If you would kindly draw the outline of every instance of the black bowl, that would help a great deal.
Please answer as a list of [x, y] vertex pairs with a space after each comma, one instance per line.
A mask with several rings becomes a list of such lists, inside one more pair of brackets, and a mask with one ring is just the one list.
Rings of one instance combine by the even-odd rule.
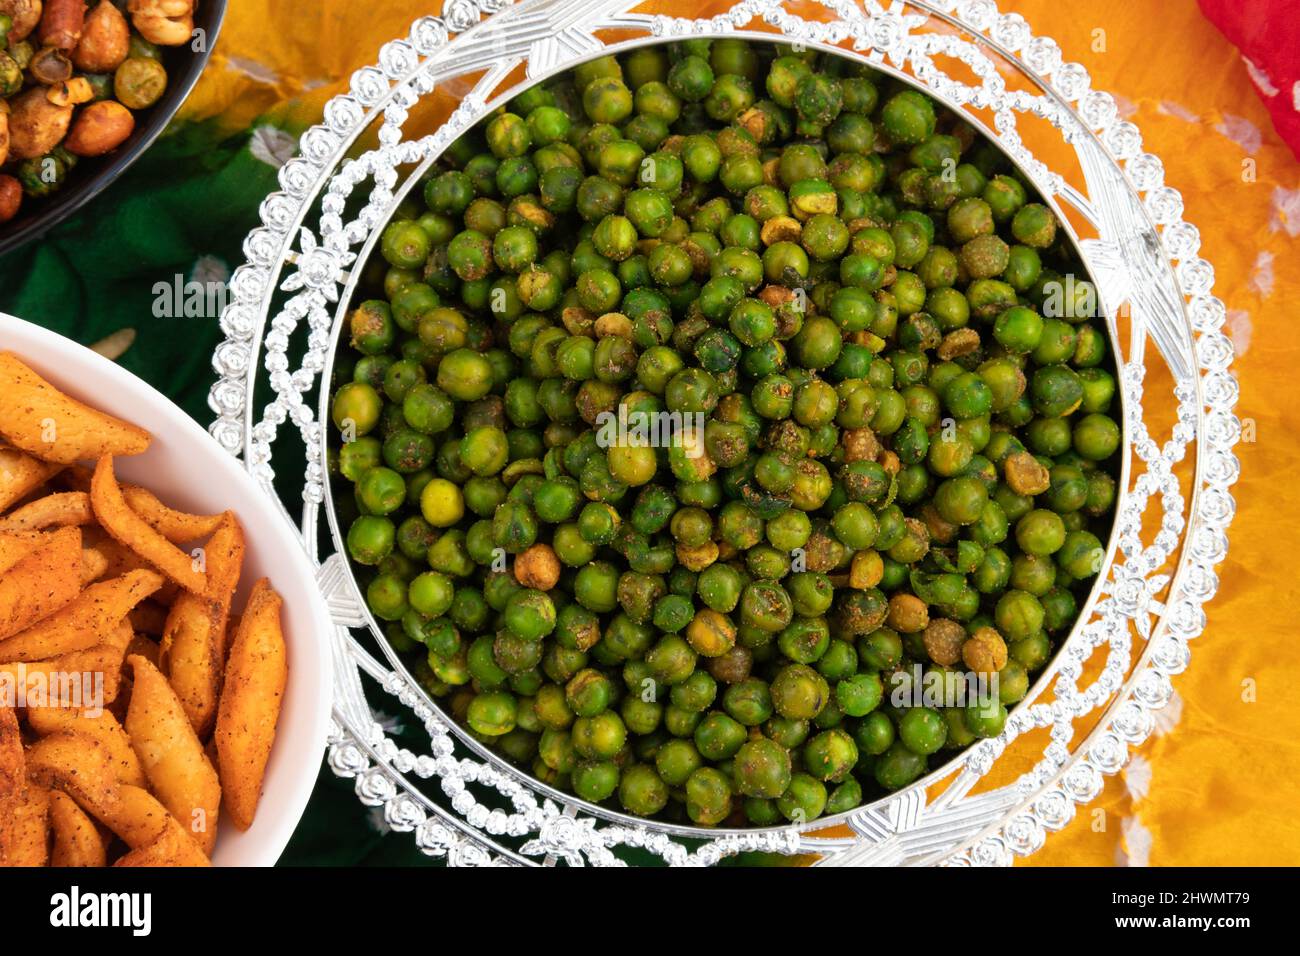
[[136, 124], [132, 133], [123, 144], [104, 156], [81, 159], [62, 188], [51, 196], [37, 200], [25, 196], [19, 216], [0, 226], [0, 254], [5, 253], [39, 236], [69, 216], [98, 194], [131, 165], [159, 135], [177, 112], [197, 81], [209, 58], [214, 47], [226, 9], [226, 0], [199, 0], [195, 14], [195, 27], [206, 31], [206, 49], [201, 52], [194, 52], [188, 44], [163, 49], [163, 61], [168, 70], [168, 86], [162, 98], [151, 108], [135, 113]]

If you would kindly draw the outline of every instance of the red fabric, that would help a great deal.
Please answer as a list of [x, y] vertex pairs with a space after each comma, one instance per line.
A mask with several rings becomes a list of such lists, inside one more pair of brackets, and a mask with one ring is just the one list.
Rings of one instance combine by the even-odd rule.
[[1275, 128], [1300, 159], [1300, 0], [1198, 0], [1202, 12], [1240, 51], [1257, 91], [1271, 113]]

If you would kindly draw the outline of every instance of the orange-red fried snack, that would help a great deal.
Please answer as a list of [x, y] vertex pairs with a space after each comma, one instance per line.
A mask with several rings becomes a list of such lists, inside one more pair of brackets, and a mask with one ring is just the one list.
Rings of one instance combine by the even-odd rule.
[[0, 446], [0, 513], [30, 494], [59, 472], [60, 465], [44, 462], [17, 449]]
[[10, 637], [68, 604], [80, 593], [82, 568], [81, 535], [79, 528], [65, 528], [43, 537], [36, 547], [0, 577], [0, 640]]
[[222, 521], [223, 515], [196, 515], [176, 510], [164, 505], [150, 490], [134, 485], [121, 485], [122, 493], [128, 506], [166, 539], [177, 544], [185, 543], [207, 538], [214, 533]]
[[45, 461], [67, 464], [83, 459], [143, 453], [150, 445], [150, 434], [143, 429], [87, 406], [65, 394], [47, 382], [11, 352], [0, 353], [0, 435], [11, 445]]
[[0, 532], [18, 532], [37, 531], [47, 528], [91, 524], [95, 519], [89, 496], [80, 492], [62, 492], [38, 498], [0, 518]]
[[28, 748], [26, 756], [29, 779], [46, 787], [58, 787], [76, 798], [81, 805], [88, 807], [107, 807], [117, 800], [119, 787], [108, 749], [98, 741], [87, 736], [64, 732], [41, 738]]
[[214, 735], [226, 805], [236, 826], [243, 830], [251, 825], [260, 796], [263, 779], [272, 746], [288, 673], [287, 652], [281, 625], [282, 600], [264, 578], [254, 587], [229, 653]]
[[125, 650], [132, 636], [129, 626], [124, 624], [110, 633], [94, 647], [45, 660], [28, 662], [14, 661], [0, 664], [0, 675], [14, 686], [15, 694], [22, 694], [28, 712], [37, 707], [60, 707], [81, 708], [97, 705], [114, 703], [118, 693]]
[[160, 663], [199, 737], [205, 740], [215, 719], [225, 651], [225, 637], [231, 600], [240, 576], [245, 545], [242, 529], [232, 513], [227, 512], [205, 548], [209, 589], [202, 597], [186, 591], [178, 596], [169, 614], [160, 644]]
[[135, 849], [146, 845], [154, 840], [163, 829], [170, 815], [158, 800], [144, 788], [123, 784], [118, 789], [118, 800], [106, 806], [85, 808], [129, 847]]
[[50, 861], [52, 866], [65, 867], [102, 867], [106, 865], [107, 857], [105, 843], [94, 823], [72, 798], [57, 789], [50, 792], [50, 824], [53, 835], [53, 848]]
[[195, 567], [194, 560], [170, 542], [128, 506], [113, 472], [112, 456], [103, 456], [98, 462], [92, 482], [91, 501], [96, 517], [103, 528], [117, 540], [142, 557], [172, 580], [193, 593], [203, 594], [207, 586], [207, 575]]
[[0, 575], [4, 574], [39, 545], [44, 536], [37, 532], [0, 532]]
[[196, 842], [184, 830], [179, 822], [169, 817], [161, 831], [152, 842], [132, 850], [117, 860], [113, 865], [121, 867], [211, 867], [208, 857]]
[[7, 845], [0, 845], [0, 867], [42, 867], [49, 864], [49, 821], [50, 789], [29, 781], [24, 788], [20, 799], [13, 810]]
[[107, 752], [117, 780], [120, 784], [142, 787], [147, 783], [139, 758], [132, 746], [130, 739], [115, 717], [107, 711], [92, 711], [63, 708], [34, 708], [27, 711], [27, 721], [33, 731], [42, 736], [64, 733], [89, 737], [103, 745]]
[[[162, 582], [161, 577], [152, 571], [138, 570], [110, 580], [91, 585], [58, 611], [0, 642], [0, 661], [38, 661], [93, 647], [106, 639], [137, 603], [156, 591]], [[81, 549], [77, 547], [77, 559], [79, 564]]]
[[210, 853], [216, 837], [221, 790], [217, 774], [205, 754], [180, 702], [160, 671], [138, 654], [128, 658], [133, 676], [133, 685], [125, 726], [155, 794], [168, 811], [190, 831], [205, 853]]

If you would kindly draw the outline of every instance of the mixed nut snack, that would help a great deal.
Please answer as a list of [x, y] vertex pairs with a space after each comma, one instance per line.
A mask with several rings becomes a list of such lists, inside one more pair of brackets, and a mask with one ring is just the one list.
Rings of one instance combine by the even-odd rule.
[[[921, 93], [843, 57], [731, 39], [682, 41], [595, 60], [519, 95], [452, 146], [412, 202], [385, 229], [370, 277], [373, 296], [350, 311], [332, 394], [337, 509], [371, 609], [422, 683], [475, 738], [548, 784], [631, 814], [705, 826], [810, 822], [911, 783], [955, 750], [996, 734], [1071, 626], [1099, 568], [1110, 526], [1120, 434], [1106, 336], [1065, 231], [996, 148]], [[987, 681], [983, 700], [918, 702], [910, 691], [968, 676]]]
[[160, 48], [191, 42], [195, 0], [131, 0], [125, 3], [102, 0], [90, 7], [85, 0], [0, 0], [0, 224], [16, 216], [25, 197], [40, 198], [60, 189], [80, 158], [103, 155], [120, 145], [134, 131], [134, 112], [154, 105], [167, 89], [167, 72], [160, 58]]

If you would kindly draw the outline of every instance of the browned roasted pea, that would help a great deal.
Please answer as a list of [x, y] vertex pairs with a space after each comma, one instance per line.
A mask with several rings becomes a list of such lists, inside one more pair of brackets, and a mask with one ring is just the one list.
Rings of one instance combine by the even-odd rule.
[[941, 359], [950, 360], [976, 351], [980, 346], [980, 335], [975, 329], [963, 328], [948, 333], [941, 342], [937, 350], [937, 354]]
[[859, 589], [873, 588], [878, 585], [883, 576], [883, 561], [879, 553], [873, 550], [856, 552], [853, 559], [849, 576], [849, 583], [851, 587]]
[[734, 684], [748, 679], [752, 666], [752, 652], [744, 646], [735, 646], [722, 655], [707, 660], [706, 665], [709, 672], [715, 679], [723, 683]]
[[100, 0], [99, 4], [87, 15], [79, 41], [72, 53], [72, 61], [78, 70], [91, 73], [108, 73], [116, 70], [129, 53], [130, 29], [124, 16], [110, 0]]
[[846, 462], [863, 461], [874, 461], [880, 453], [882, 446], [872, 430], [867, 427], [853, 429], [848, 429], [841, 433]]
[[901, 462], [896, 453], [888, 450], [883, 450], [879, 456], [878, 461], [887, 473], [892, 476], [898, 474], [901, 468]]
[[553, 589], [558, 582], [561, 571], [560, 561], [551, 547], [542, 543], [537, 543], [528, 548], [516, 557], [514, 568], [515, 577], [523, 587], [546, 591]]
[[966, 640], [966, 633], [963, 627], [956, 622], [948, 619], [937, 619], [929, 622], [924, 631], [923, 642], [927, 652], [933, 662], [945, 666], [951, 666], [961, 659], [963, 644]]
[[[6, 222], [16, 215], [21, 205], [22, 197], [22, 188], [18, 180], [12, 176], [0, 174], [0, 223]], [[0, 120], [5, 118], [1, 115]]]
[[779, 158], [774, 158], [762, 164], [765, 185], [780, 186], [779, 167]]
[[63, 140], [67, 132], [73, 111], [72, 105], [58, 106], [48, 101], [44, 88], [33, 88], [21, 94], [11, 101], [11, 113], [9, 117], [10, 143], [10, 159], [28, 159], [45, 155]]
[[703, 544], [695, 547], [687, 547], [678, 543], [675, 550], [678, 563], [694, 572], [700, 572], [717, 561], [719, 551], [718, 546], [714, 541], [707, 541]]
[[561, 309], [561, 320], [567, 331], [572, 335], [583, 335], [591, 338], [596, 318], [591, 312], [579, 306], [571, 306]]
[[1007, 664], [1008, 652], [1006, 644], [999, 632], [990, 627], [981, 627], [962, 645], [961, 656], [966, 666], [976, 673], [987, 675], [997, 673]]
[[720, 657], [728, 652], [735, 646], [736, 634], [736, 627], [728, 617], [712, 609], [704, 608], [697, 612], [694, 618], [686, 628], [686, 638], [692, 648], [704, 657], [713, 658]]
[[772, 285], [767, 285], [759, 291], [757, 298], [774, 309], [794, 299], [794, 292], [782, 286]]
[[64, 51], [72, 50], [78, 43], [81, 37], [86, 14], [86, 0], [44, 0], [44, 8], [38, 35], [43, 45]]
[[620, 338], [633, 339], [634, 325], [627, 316], [621, 313], [614, 312], [605, 314], [596, 320], [594, 330], [597, 337], [615, 336]]
[[157, 60], [139, 56], [132, 56], [124, 60], [114, 73], [114, 92], [117, 99], [124, 105], [131, 109], [142, 109], [153, 105], [161, 97], [167, 86], [167, 75], [164, 67]]
[[927, 504], [921, 509], [920, 516], [926, 527], [932, 540], [942, 544], [947, 544], [955, 539], [959, 531], [959, 526], [950, 523], [943, 519], [933, 505]]
[[797, 242], [801, 236], [802, 226], [796, 219], [788, 216], [775, 216], [765, 222], [760, 231], [760, 236], [763, 243], [767, 245], [782, 241]]
[[737, 118], [736, 123], [759, 142], [763, 141], [767, 126], [767, 115], [763, 110], [756, 108], [749, 108]]
[[929, 622], [928, 609], [926, 604], [915, 595], [899, 593], [890, 598], [887, 619], [888, 626], [901, 633], [916, 633], [924, 630]]
[[1050, 472], [1029, 452], [1018, 452], [1008, 456], [1004, 463], [1004, 473], [1008, 486], [1016, 493], [1022, 495], [1038, 495], [1048, 490], [1050, 483]]

